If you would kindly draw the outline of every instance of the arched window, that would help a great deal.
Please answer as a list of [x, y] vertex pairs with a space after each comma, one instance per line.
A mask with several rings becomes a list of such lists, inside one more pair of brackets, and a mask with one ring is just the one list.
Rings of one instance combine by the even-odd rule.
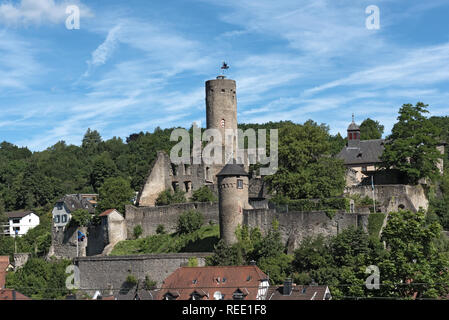
[[351, 140], [353, 139], [353, 135], [352, 132], [349, 132], [348, 135], [348, 139]]
[[221, 127], [224, 128], [225, 128], [225, 121], [223, 118], [221, 121]]

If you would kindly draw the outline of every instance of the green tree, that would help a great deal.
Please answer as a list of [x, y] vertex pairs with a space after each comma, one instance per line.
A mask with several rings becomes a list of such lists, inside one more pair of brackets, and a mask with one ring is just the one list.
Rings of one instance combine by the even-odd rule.
[[111, 158], [108, 152], [105, 152], [95, 158], [91, 175], [91, 183], [94, 189], [94, 190], [98, 190], [103, 184], [106, 179], [117, 176], [118, 172], [117, 168], [115, 164]]
[[179, 190], [176, 190], [173, 192], [169, 190], [165, 190], [160, 193], [157, 198], [155, 202], [156, 206], [162, 206], [179, 203], [184, 203], [186, 202], [185, 193]]
[[85, 134], [82, 141], [82, 147], [86, 152], [90, 153], [94, 153], [98, 152], [100, 144], [103, 141], [99, 132], [95, 130], [91, 130], [89, 127]]
[[67, 266], [71, 264], [70, 260], [45, 261], [44, 259], [36, 258], [30, 258], [24, 266], [16, 271], [8, 273], [6, 280], [6, 287], [14, 289], [34, 299], [62, 299], [70, 292], [66, 287], [65, 281], [68, 275], [65, 272]]
[[199, 212], [195, 210], [189, 210], [180, 215], [178, 219], [177, 228], [177, 232], [180, 234], [186, 234], [191, 233], [201, 228], [201, 227], [204, 223], [204, 218], [201, 212]]
[[191, 201], [194, 202], [215, 202], [218, 200], [217, 199], [209, 187], [205, 186], [202, 186], [202, 187], [196, 190], [192, 193], [192, 196]]
[[363, 140], [377, 139], [381, 139], [384, 132], [384, 126], [382, 125], [377, 121], [367, 118], [361, 123], [360, 128], [360, 139]]
[[300, 126], [291, 124], [284, 126], [279, 132], [280, 141], [279, 144], [279, 170], [274, 174], [265, 178], [269, 183], [270, 189], [278, 194], [292, 199], [329, 197], [342, 195], [345, 184], [345, 170], [342, 160], [331, 157], [331, 145], [327, 127], [324, 125], [318, 125], [314, 122], [310, 120]]
[[408, 104], [404, 104], [399, 111], [398, 121], [394, 126], [385, 146], [385, 149], [381, 157], [385, 168], [388, 169], [392, 167], [406, 174], [411, 183], [417, 183], [419, 179], [427, 177], [435, 177], [439, 172], [437, 167], [437, 163], [442, 157], [440, 153], [436, 148], [438, 143], [439, 129], [430, 121], [426, 118], [424, 114], [428, 113], [427, 108], [428, 106], [419, 101], [415, 106]]
[[99, 190], [99, 201], [97, 207], [97, 213], [100, 213], [106, 210], [111, 209], [115, 209], [124, 214], [126, 204], [131, 204], [131, 200], [134, 196], [134, 192], [131, 188], [128, 180], [121, 177], [115, 178], [108, 178]]
[[137, 239], [142, 235], [143, 231], [143, 229], [141, 225], [138, 225], [134, 227], [133, 232], [135, 239]]
[[407, 211], [391, 212], [387, 225], [382, 232], [382, 241], [385, 241], [387, 248], [387, 255], [379, 263], [380, 273], [382, 278], [381, 295], [387, 297], [412, 298], [415, 293], [418, 298], [435, 298], [446, 296], [448, 292], [447, 284], [449, 280], [449, 261], [446, 253], [439, 251], [434, 242], [440, 238], [441, 226], [437, 223], [427, 224], [424, 211], [415, 212]]
[[92, 214], [90, 214], [87, 210], [83, 209], [78, 209], [74, 211], [73, 211], [71, 215], [71, 219], [70, 223], [73, 225], [81, 227], [86, 227], [91, 223], [92, 219]]

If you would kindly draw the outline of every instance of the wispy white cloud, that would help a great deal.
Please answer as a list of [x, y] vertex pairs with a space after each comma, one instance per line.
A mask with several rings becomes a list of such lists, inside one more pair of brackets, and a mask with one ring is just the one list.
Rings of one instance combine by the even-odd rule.
[[66, 13], [67, 6], [75, 4], [79, 6], [80, 10], [80, 14], [83, 18], [92, 17], [92, 12], [86, 5], [81, 4], [79, 0], [69, 1], [71, 2], [65, 0], [56, 2], [53, 0], [21, 0], [19, 3], [15, 4], [11, 2], [4, 2], [0, 4], [0, 24], [4, 24], [9, 26], [32, 25], [38, 25], [46, 23], [54, 24], [63, 22], [68, 16]]

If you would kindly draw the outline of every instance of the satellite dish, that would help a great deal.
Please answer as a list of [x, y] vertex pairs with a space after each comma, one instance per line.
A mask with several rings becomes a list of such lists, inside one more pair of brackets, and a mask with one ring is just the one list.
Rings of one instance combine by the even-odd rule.
[[220, 291], [217, 291], [213, 294], [215, 295], [213, 295], [215, 300], [222, 300], [222, 295]]

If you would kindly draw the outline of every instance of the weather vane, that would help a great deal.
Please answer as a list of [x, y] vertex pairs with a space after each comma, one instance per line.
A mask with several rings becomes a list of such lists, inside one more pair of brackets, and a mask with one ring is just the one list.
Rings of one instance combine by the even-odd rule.
[[222, 73], [223, 75], [224, 73], [224, 71], [229, 69], [229, 65], [225, 62], [224, 61], [221, 67]]

